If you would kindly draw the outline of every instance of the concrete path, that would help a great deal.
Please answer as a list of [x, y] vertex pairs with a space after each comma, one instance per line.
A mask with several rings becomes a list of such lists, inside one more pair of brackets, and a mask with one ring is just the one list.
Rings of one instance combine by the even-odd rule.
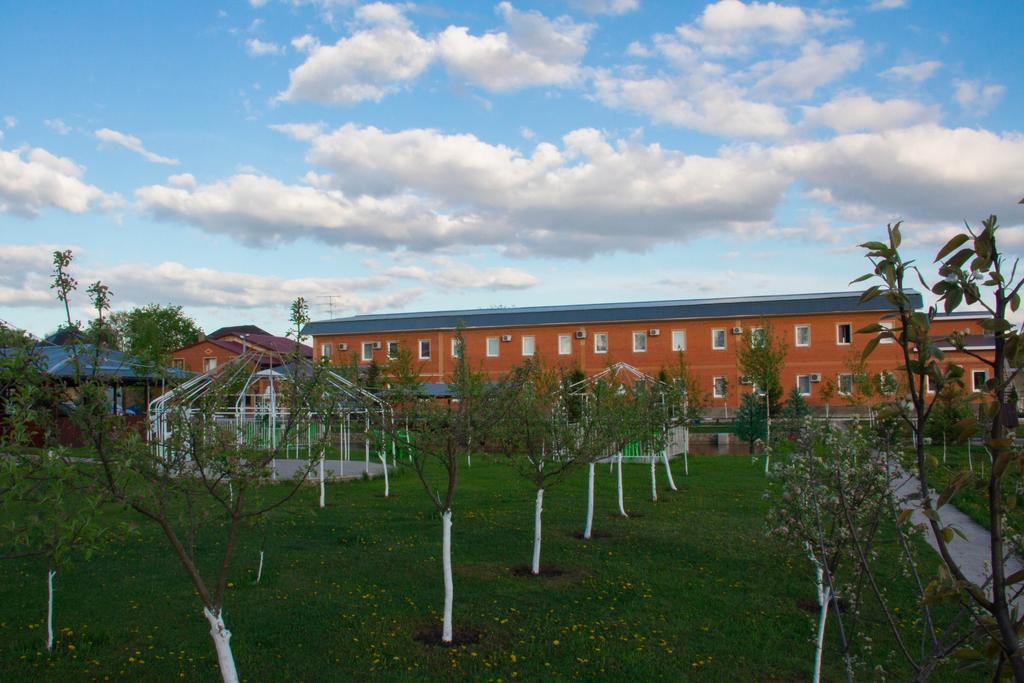
[[[340, 461], [336, 459], [327, 459], [324, 464], [326, 477], [337, 479], [360, 479], [366, 472], [370, 478], [383, 475], [383, 466], [379, 460], [371, 459], [367, 467], [365, 460], [354, 460]], [[299, 472], [307, 468], [307, 459], [278, 459], [274, 461], [276, 477], [280, 479], [291, 479]], [[318, 475], [318, 466], [314, 464], [309, 479], [316, 479]]]
[[[987, 530], [951, 504], [945, 504], [939, 511], [942, 526], [954, 526], [966, 536], [966, 540], [957, 535], [948, 547], [950, 553], [968, 579], [980, 586], [987, 586], [991, 578], [990, 561], [990, 534]], [[903, 500], [903, 506], [912, 508], [911, 522], [916, 525], [928, 525], [928, 521], [921, 511], [919, 488], [921, 484], [916, 477], [901, 468], [892, 483], [893, 490], [899, 500]], [[1024, 564], [1018, 556], [1009, 556], [1006, 563], [1006, 575], [1010, 574], [1024, 568]], [[924, 534], [925, 541], [937, 551], [937, 544], [929, 527]], [[1013, 603], [1024, 606], [1024, 596], [1018, 596]], [[931, 498], [933, 508], [938, 496], [933, 490]]]

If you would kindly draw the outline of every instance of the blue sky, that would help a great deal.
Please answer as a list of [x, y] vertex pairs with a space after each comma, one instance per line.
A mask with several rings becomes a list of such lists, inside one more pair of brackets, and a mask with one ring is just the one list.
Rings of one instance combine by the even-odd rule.
[[[313, 0], [243, 0], [232, 3], [3, 3], [0, 51], [0, 318], [40, 334], [56, 327], [62, 315], [48, 287], [50, 251], [72, 248], [78, 280], [108, 282], [118, 309], [155, 302], [180, 304], [205, 327], [253, 322], [283, 332], [291, 299], [306, 296], [316, 318], [365, 312], [681, 298], [842, 290], [866, 268], [854, 245], [882, 235], [886, 223], [904, 219], [906, 241], [925, 262], [958, 225], [997, 213], [1006, 252], [1024, 252], [1024, 136], [1021, 131], [1024, 6], [1017, 2], [868, 1], [855, 3], [661, 2], [646, 0], [398, 4]], [[88, 317], [83, 293], [75, 314]]]

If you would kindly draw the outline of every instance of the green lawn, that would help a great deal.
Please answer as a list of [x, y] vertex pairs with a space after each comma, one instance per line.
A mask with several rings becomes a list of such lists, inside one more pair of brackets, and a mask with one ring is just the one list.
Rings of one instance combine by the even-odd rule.
[[[805, 556], [789, 553], [767, 539], [763, 522], [767, 504], [761, 466], [746, 457], [692, 456], [688, 478], [674, 462], [678, 494], [662, 486], [658, 504], [650, 502], [647, 466], [629, 466], [626, 471], [628, 520], [614, 516], [614, 477], [599, 465], [595, 541], [579, 540], [585, 504], [585, 472], [579, 471], [546, 494], [543, 562], [565, 573], [541, 578], [515, 576], [512, 569], [530, 562], [533, 500], [532, 489], [502, 466], [475, 457], [472, 469], [464, 469], [454, 509], [455, 632], [479, 631], [480, 642], [448, 649], [415, 641], [418, 631], [437, 626], [442, 599], [440, 555], [441, 526], [416, 477], [406, 466], [392, 480], [393, 498], [384, 499], [382, 481], [360, 481], [329, 486], [327, 509], [315, 510], [316, 487], [305, 489], [296, 505], [310, 514], [277, 518], [271, 527], [263, 583], [253, 586], [260, 532], [249, 529], [241, 540], [225, 611], [240, 675], [247, 680], [434, 680], [450, 677], [475, 680], [678, 680], [682, 679], [792, 681], [809, 679], [817, 615], [797, 605], [814, 599], [811, 567]], [[46, 573], [38, 562], [0, 563], [0, 680], [216, 680], [218, 676], [207, 624], [185, 574], [152, 526], [142, 522], [139, 534], [57, 576], [56, 622], [62, 633], [52, 656], [42, 649]], [[866, 668], [883, 663], [892, 679], [907, 679], [879, 627], [873, 651], [863, 653]], [[833, 636], [826, 652], [826, 680], [842, 678]], [[905, 579], [896, 572], [880, 578], [893, 594], [902, 594]]]

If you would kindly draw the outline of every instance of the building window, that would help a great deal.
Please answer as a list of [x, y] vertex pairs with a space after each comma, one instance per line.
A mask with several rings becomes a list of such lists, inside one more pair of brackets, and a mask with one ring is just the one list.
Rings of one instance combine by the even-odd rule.
[[645, 331], [636, 331], [632, 333], [633, 343], [633, 352], [645, 352], [647, 349], [647, 336]]
[[711, 331], [712, 339], [712, 349], [717, 350], [722, 350], [726, 349], [726, 330], [723, 328], [716, 328]]
[[[893, 321], [889, 320], [885, 321], [880, 321], [880, 326], [890, 331], [894, 329]], [[894, 338], [882, 338], [879, 343], [882, 344], [890, 344], [894, 343]]]
[[558, 351], [559, 355], [571, 355], [572, 349], [571, 335], [558, 335]]
[[987, 370], [974, 370], [972, 373], [972, 389], [976, 392], [986, 391], [986, 383], [988, 379], [988, 375]]
[[810, 325], [797, 325], [795, 328], [795, 345], [798, 347], [809, 347], [811, 342]]
[[594, 352], [601, 354], [607, 353], [608, 349], [608, 334], [605, 332], [594, 333]]
[[217, 366], [218, 361], [216, 357], [207, 357], [203, 359], [203, 371], [208, 373], [214, 370]]
[[849, 323], [842, 323], [836, 325], [837, 335], [837, 345], [850, 345], [852, 342], [852, 325]]
[[933, 379], [930, 375], [926, 375], [925, 377], [926, 393], [935, 393], [935, 384]]
[[419, 359], [423, 360], [430, 359], [431, 355], [431, 345], [430, 340], [424, 339], [419, 340]]
[[486, 340], [486, 355], [489, 357], [499, 357], [500, 341], [500, 337], [488, 337]]
[[522, 336], [522, 356], [533, 356], [535, 351], [535, 336]]
[[329, 361], [331, 357], [332, 345], [329, 343], [321, 344], [320, 353], [321, 359], [324, 360]]
[[714, 398], [724, 398], [726, 393], [727, 383], [726, 377], [722, 376], [713, 377], [713, 394]]
[[764, 347], [765, 341], [765, 330], [761, 327], [752, 327], [750, 337], [752, 348], [760, 348]]
[[399, 352], [399, 342], [395, 340], [387, 341], [387, 358], [393, 360], [398, 358]]
[[454, 337], [451, 341], [451, 354], [452, 358], [460, 358], [459, 347], [459, 339]]
[[798, 391], [802, 396], [811, 396], [811, 375], [797, 375], [796, 379]]
[[673, 330], [672, 332], [671, 345], [672, 351], [685, 351], [686, 347], [686, 334], [684, 330]]
[[173, 361], [173, 368], [176, 370], [185, 370], [185, 362], [183, 358], [174, 358]]
[[361, 356], [361, 360], [366, 361], [373, 361], [373, 352], [374, 346], [373, 342], [363, 342], [361, 346], [362, 352]]
[[854, 386], [854, 375], [850, 373], [838, 374], [838, 392], [840, 395], [849, 396], [853, 394]]
[[886, 396], [892, 396], [898, 391], [899, 387], [895, 374], [889, 371], [883, 371], [879, 373], [879, 385], [880, 393]]

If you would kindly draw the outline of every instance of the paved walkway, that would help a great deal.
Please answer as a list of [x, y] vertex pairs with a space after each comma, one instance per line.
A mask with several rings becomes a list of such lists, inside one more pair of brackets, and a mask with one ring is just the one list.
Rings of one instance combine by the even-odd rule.
[[[326, 459], [325, 464], [325, 473], [329, 478], [356, 479], [361, 478], [366, 472], [370, 478], [383, 475], [383, 466], [380, 461], [371, 459], [368, 464], [363, 460], [354, 460], [340, 461], [336, 459]], [[278, 459], [274, 461], [276, 477], [280, 479], [291, 479], [299, 472], [307, 468], [307, 459]], [[315, 480], [318, 476], [318, 468], [315, 463], [308, 478]]]
[[[967, 578], [980, 586], [987, 586], [991, 577], [990, 562], [990, 534], [987, 530], [951, 504], [945, 504], [939, 511], [942, 526], [954, 525], [966, 536], [966, 540], [957, 535], [952, 543], [948, 544], [949, 553], [959, 565]], [[927, 525], [928, 521], [920, 510], [919, 480], [914, 476], [901, 469], [892, 484], [897, 497], [914, 510], [911, 516], [911, 523]], [[1010, 556], [1006, 563], [1006, 575], [1010, 574], [1024, 568], [1024, 563], [1018, 556]], [[937, 545], [930, 527], [924, 534], [925, 541], [937, 551]], [[1013, 603], [1024, 605], [1024, 596], [1019, 596]], [[933, 508], [938, 497], [933, 490], [931, 496]]]

